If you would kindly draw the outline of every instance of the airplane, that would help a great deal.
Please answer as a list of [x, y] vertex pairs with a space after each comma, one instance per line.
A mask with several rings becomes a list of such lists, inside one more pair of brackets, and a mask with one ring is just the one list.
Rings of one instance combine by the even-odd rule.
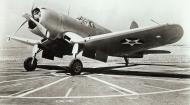
[[129, 29], [122, 31], [117, 32], [113, 32], [110, 30], [99, 25], [93, 21], [82, 16], [77, 18], [76, 19], [62, 13], [59, 13], [51, 9], [46, 8], [32, 7], [31, 13], [25, 13], [23, 16], [26, 20], [18, 29], [16, 32], [26, 23], [28, 23], [28, 28], [32, 33], [41, 37], [41, 40], [35, 40], [13, 36], [9, 36], [9, 40], [12, 39], [17, 41], [28, 45], [33, 46], [33, 51], [32, 56], [27, 58], [24, 62], [24, 67], [26, 71], [34, 71], [37, 67], [37, 62], [36, 55], [42, 51], [42, 58], [48, 59], [53, 61], [55, 57], [61, 58], [66, 55], [74, 56], [69, 65], [69, 70], [72, 75], [79, 75], [83, 70], [83, 65], [80, 59], [77, 58], [78, 54], [82, 52], [82, 56], [103, 62], [107, 62], [108, 56], [120, 57], [124, 58], [127, 67], [129, 63], [129, 58], [143, 58], [147, 54], [167, 54], [172, 52], [164, 50], [152, 50], [152, 48], [158, 47], [174, 43], [180, 40], [183, 35], [183, 28], [178, 24], [159, 24], [154, 26], [144, 27], [139, 27], [137, 22], [133, 21]]

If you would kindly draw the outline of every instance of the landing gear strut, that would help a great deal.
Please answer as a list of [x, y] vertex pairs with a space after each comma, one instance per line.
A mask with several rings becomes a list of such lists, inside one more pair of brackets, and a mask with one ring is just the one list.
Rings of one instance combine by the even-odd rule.
[[28, 57], [24, 62], [24, 67], [26, 71], [34, 71], [35, 70], [37, 66], [37, 62], [36, 55], [41, 51], [38, 47], [38, 45], [34, 45], [33, 52], [33, 53], [32, 57]]
[[80, 60], [76, 58], [80, 51], [79, 48], [79, 44], [77, 43], [75, 43], [73, 47], [72, 54], [73, 54], [73, 58], [74, 58], [71, 62], [69, 66], [69, 69], [71, 70], [69, 70], [72, 76], [73, 75], [80, 75], [80, 73], [81, 73], [83, 69], [83, 65], [81, 61]]
[[127, 57], [126, 57], [124, 57], [126, 67], [127, 65], [128, 67], [129, 61]]
[[82, 62], [78, 59], [73, 59], [70, 64], [69, 66], [71, 75], [80, 75], [81, 71], [82, 73], [83, 66]]
[[34, 71], [36, 69], [37, 65], [37, 59], [32, 57], [28, 57], [24, 62], [24, 67], [26, 70], [27, 71]]

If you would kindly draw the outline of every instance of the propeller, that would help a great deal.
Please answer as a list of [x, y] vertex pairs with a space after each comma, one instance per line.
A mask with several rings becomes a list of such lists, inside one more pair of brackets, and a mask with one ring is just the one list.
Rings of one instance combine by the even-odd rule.
[[[28, 21], [29, 20], [25, 20], [19, 27], [15, 32], [13, 35], [15, 35]], [[35, 5], [36, 0], [34, 0], [32, 6], [31, 11], [31, 15], [33, 15], [32, 13], [33, 9], [34, 11]]]
[[33, 25], [34, 23], [36, 25], [34, 28], [37, 26], [38, 28], [41, 32], [43, 34], [42, 37], [47, 38], [46, 36], [47, 32], [47, 30], [43, 25], [39, 23], [39, 18], [35, 18], [35, 14], [40, 12], [40, 9], [35, 6], [35, 0], [34, 1], [32, 5], [31, 12], [29, 13], [25, 13], [23, 16], [26, 20], [23, 22], [13, 35], [15, 35], [28, 21], [30, 25], [31, 21]]
[[40, 31], [43, 35], [42, 37], [47, 38], [46, 36], [47, 32], [47, 29], [41, 24], [32, 17], [31, 16], [30, 14], [26, 13], [23, 15], [24, 19], [25, 17], [28, 22], [29, 20], [32, 21], [35, 25], [36, 23], [36, 25]]
[[25, 25], [26, 22], [27, 24], [27, 20], [25, 20], [16, 31], [13, 35], [14, 35], [21, 29], [23, 25]]
[[31, 13], [34, 8], [35, 6], [35, 0], [34, 0], [32, 6], [31, 11]]

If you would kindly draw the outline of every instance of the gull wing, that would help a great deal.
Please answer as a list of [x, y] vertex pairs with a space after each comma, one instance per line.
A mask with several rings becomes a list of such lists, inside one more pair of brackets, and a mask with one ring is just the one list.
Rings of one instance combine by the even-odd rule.
[[105, 34], [94, 36], [84, 38], [83, 42], [77, 42], [79, 43], [83, 43], [85, 47], [84, 49], [96, 53], [94, 52], [99, 51], [109, 56], [125, 56], [133, 54], [139, 52], [147, 50], [151, 48], [153, 48], [161, 46], [168, 44], [171, 44], [176, 42], [181, 38], [183, 34], [183, 30], [181, 26], [176, 24], [163, 24], [165, 25], [160, 25], [152, 27], [138, 28], [133, 29], [125, 31], [117, 32], [116, 32]]

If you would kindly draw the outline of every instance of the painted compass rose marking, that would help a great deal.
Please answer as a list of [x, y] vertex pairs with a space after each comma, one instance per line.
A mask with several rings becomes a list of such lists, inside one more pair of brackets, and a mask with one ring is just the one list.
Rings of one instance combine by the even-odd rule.
[[122, 44], [127, 44], [131, 46], [133, 46], [137, 44], [137, 45], [140, 44], [144, 44], [139, 40], [141, 39], [133, 39], [135, 40], [127, 39], [127, 38], [121, 41]]

